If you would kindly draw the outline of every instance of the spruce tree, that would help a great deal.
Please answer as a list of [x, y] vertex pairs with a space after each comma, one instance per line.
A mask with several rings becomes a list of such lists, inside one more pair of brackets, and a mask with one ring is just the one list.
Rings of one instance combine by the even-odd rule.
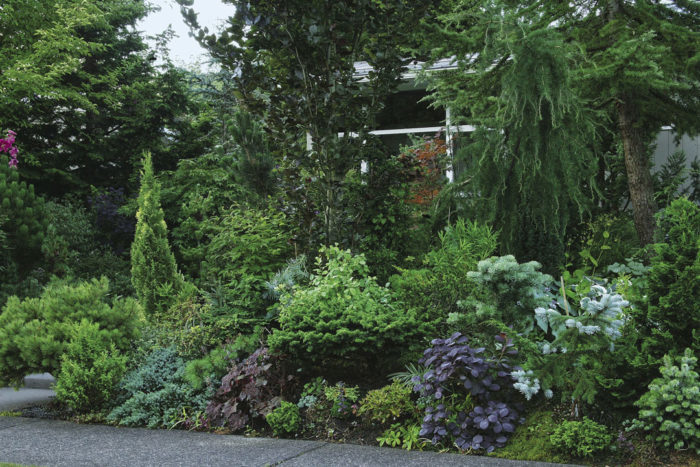
[[173, 297], [172, 293], [165, 294], [161, 292], [180, 288], [180, 280], [174, 256], [169, 246], [167, 236], [167, 228], [164, 218], [164, 214], [160, 204], [160, 186], [154, 175], [151, 153], [144, 153], [143, 166], [141, 177], [141, 186], [138, 201], [137, 222], [134, 241], [131, 248], [132, 282], [140, 302], [148, 314], [152, 315], [167, 308], [168, 296]]

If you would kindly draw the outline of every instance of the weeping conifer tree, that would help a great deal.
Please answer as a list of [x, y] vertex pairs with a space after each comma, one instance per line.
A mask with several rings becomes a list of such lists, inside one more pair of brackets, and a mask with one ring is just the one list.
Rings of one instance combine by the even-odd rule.
[[180, 287], [180, 280], [174, 256], [169, 246], [167, 236], [167, 228], [160, 202], [160, 186], [154, 175], [151, 153], [144, 153], [143, 166], [141, 177], [141, 186], [138, 199], [137, 221], [134, 241], [131, 248], [132, 282], [138, 298], [147, 313], [152, 315], [167, 308], [170, 301]]
[[[473, 194], [475, 212], [480, 218], [493, 223], [500, 231], [503, 253], [514, 253], [521, 261], [535, 259], [551, 267], [561, 264], [566, 226], [573, 217], [577, 218], [586, 212], [591, 195], [594, 161], [590, 143], [595, 136], [595, 128], [592, 117], [574, 91], [571, 81], [572, 50], [564, 43], [557, 32], [549, 28], [529, 30], [526, 26], [501, 15], [501, 22], [493, 22], [494, 14], [487, 23], [483, 37], [487, 38], [478, 54], [455, 54], [470, 58], [460, 62], [458, 71], [437, 79], [433, 84], [438, 102], [461, 114], [465, 120], [479, 124], [470, 143], [456, 157], [469, 157], [471, 170], [465, 172], [457, 184], [461, 192]], [[475, 44], [466, 44], [473, 49]]]

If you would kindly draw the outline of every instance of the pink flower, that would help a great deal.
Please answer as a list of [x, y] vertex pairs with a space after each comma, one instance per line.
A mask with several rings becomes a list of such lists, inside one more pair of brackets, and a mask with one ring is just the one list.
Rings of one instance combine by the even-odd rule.
[[10, 157], [8, 164], [10, 168], [16, 168], [18, 164], [18, 148], [14, 146], [16, 134], [13, 130], [8, 130], [7, 135], [5, 139], [0, 139], [0, 153], [8, 153]]

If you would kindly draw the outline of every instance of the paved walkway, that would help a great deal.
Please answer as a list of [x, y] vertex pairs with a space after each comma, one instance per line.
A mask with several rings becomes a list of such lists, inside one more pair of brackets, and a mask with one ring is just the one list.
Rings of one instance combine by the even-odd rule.
[[533, 467], [553, 464], [516, 462], [485, 457], [406, 451], [398, 449], [326, 443], [327, 442], [258, 438], [193, 432], [121, 428], [99, 425], [84, 425], [61, 421], [13, 417], [0, 417], [0, 462], [5, 462], [43, 466], [295, 466], [446, 466]]
[[10, 388], [0, 388], [0, 412], [5, 411], [12, 411], [21, 409], [26, 407], [43, 404], [50, 401], [55, 395], [55, 391], [48, 389], [24, 388], [17, 390]]

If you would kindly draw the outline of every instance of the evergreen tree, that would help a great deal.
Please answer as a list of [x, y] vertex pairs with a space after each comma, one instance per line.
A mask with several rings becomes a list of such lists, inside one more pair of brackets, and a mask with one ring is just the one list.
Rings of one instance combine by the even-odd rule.
[[167, 308], [168, 300], [180, 286], [180, 280], [174, 256], [169, 247], [167, 236], [167, 228], [164, 218], [164, 214], [160, 204], [160, 186], [154, 175], [151, 153], [144, 153], [143, 168], [141, 176], [141, 187], [138, 200], [137, 222], [135, 236], [131, 249], [132, 275], [132, 283], [139, 299], [146, 312], [152, 315]]
[[[18, 168], [22, 177], [34, 184], [40, 193], [55, 195], [78, 191], [88, 195], [91, 187], [125, 187], [137, 175], [138, 155], [145, 150], [153, 151], [161, 168], [174, 168], [177, 158], [202, 148], [191, 145], [170, 152], [171, 146], [189, 138], [188, 119], [181, 118], [193, 105], [187, 94], [184, 73], [170, 65], [161, 49], [151, 50], [136, 25], [152, 10], [145, 0], [114, 1], [110, 0], [2, 0], [0, 12], [0, 109], [0, 128], [12, 128], [22, 136], [21, 150], [26, 162]], [[156, 58], [166, 58], [165, 65], [157, 66]], [[158, 40], [162, 45], [167, 39], [166, 33]]]
[[[563, 35], [566, 42], [577, 45], [583, 52], [585, 60], [580, 61], [572, 85], [576, 86], [582, 96], [590, 100], [592, 107], [606, 112], [609, 118], [599, 120], [615, 133], [623, 145], [624, 163], [636, 230], [643, 246], [653, 241], [655, 202], [647, 148], [663, 125], [671, 125], [679, 135], [686, 133], [692, 135], [700, 132], [700, 98], [700, 50], [697, 46], [700, 40], [700, 3], [690, 0], [585, 0], [573, 2], [553, 2], [545, 0], [457, 0], [453, 11], [458, 13], [447, 17], [440, 35], [435, 27], [428, 28], [427, 44], [434, 44], [435, 40], [451, 46], [433, 49], [442, 58], [450, 55], [450, 49], [468, 65], [468, 58], [481, 51], [484, 38], [494, 33], [495, 19], [506, 13], [525, 19], [537, 28], [555, 29]], [[503, 55], [489, 64], [486, 81], [479, 81], [467, 92], [459, 92], [462, 98], [473, 97], [471, 108], [480, 111], [493, 107], [497, 103], [485, 97], [498, 95], [495, 78], [501, 76], [511, 65], [509, 55]]]
[[[478, 126], [471, 143], [457, 156], [472, 159], [464, 162], [473, 166], [458, 182], [463, 200], [465, 192], [472, 193], [480, 218], [494, 223], [501, 233], [504, 252], [517, 254], [520, 259], [536, 259], [528, 256], [555, 249], [560, 255], [552, 255], [550, 265], [557, 264], [563, 251], [563, 235], [571, 217], [579, 217], [589, 206], [593, 156], [587, 143], [596, 136], [592, 116], [572, 86], [571, 68], [575, 58], [574, 51], [557, 31], [539, 25], [526, 17], [502, 11], [501, 6], [483, 9], [479, 7], [465, 8], [461, 5], [452, 13], [442, 16], [443, 30], [433, 30], [444, 45], [438, 55], [464, 57], [457, 60], [457, 71], [432, 75], [431, 85], [437, 103], [450, 108], [455, 116]], [[454, 29], [463, 31], [455, 41]]]

